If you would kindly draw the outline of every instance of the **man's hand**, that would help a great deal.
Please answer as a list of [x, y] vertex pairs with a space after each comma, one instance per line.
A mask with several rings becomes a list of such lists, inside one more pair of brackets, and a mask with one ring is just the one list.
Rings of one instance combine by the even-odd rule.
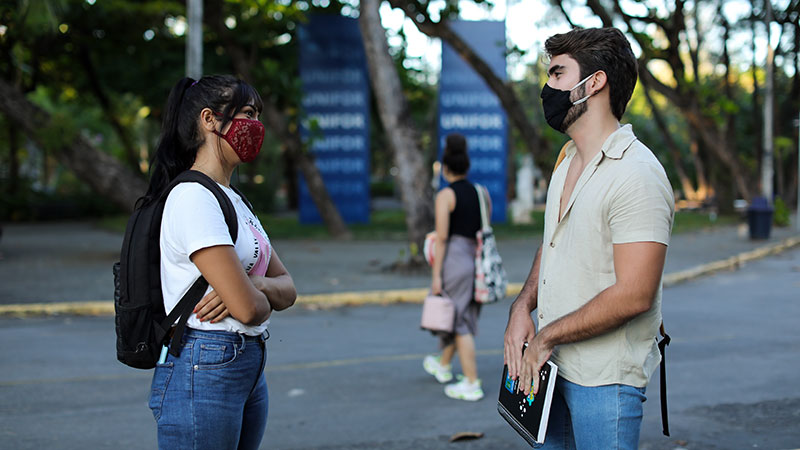
[[529, 312], [525, 311], [525, 308], [516, 308], [512, 305], [504, 338], [504, 358], [505, 362], [508, 366], [508, 372], [512, 379], [516, 380], [519, 375], [522, 365], [523, 347], [526, 342], [532, 342], [536, 334], [534, 324]]
[[195, 307], [193, 311], [196, 314], [199, 321], [209, 321], [212, 323], [217, 323], [230, 315], [227, 309], [216, 291], [212, 290], [201, 299]]
[[522, 358], [522, 361], [519, 382], [519, 386], [526, 396], [529, 394], [532, 386], [534, 395], [538, 393], [540, 380], [539, 373], [541, 369], [552, 353], [552, 347], [548, 348], [541, 334], [528, 343], [529, 344]]

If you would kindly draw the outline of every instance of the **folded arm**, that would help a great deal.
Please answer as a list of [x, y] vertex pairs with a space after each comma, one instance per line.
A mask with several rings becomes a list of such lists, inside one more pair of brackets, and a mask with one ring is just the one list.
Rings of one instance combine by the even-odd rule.
[[297, 295], [296, 289], [292, 278], [275, 251], [273, 250], [265, 276], [252, 275], [250, 278], [257, 289], [264, 294], [265, 294], [273, 310], [280, 311], [286, 309], [293, 305], [296, 299]]
[[[245, 272], [232, 245], [217, 245], [195, 251], [190, 257], [191, 261], [197, 266], [201, 273], [213, 288], [213, 292], [218, 296], [228, 313], [237, 320], [247, 325], [253, 326], [262, 324], [270, 315], [273, 309], [265, 294], [257, 288]], [[215, 321], [221, 320], [218, 316]]]

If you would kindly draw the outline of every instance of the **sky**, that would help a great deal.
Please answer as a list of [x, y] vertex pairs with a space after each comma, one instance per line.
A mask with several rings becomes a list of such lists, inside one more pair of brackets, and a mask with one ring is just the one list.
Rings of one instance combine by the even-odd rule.
[[[489, 20], [506, 21], [506, 34], [509, 41], [529, 53], [519, 62], [509, 61], [509, 76], [513, 79], [520, 79], [524, 75], [525, 65], [536, 63], [541, 48], [545, 39], [555, 33], [568, 31], [569, 27], [565, 22], [554, 26], [541, 26], [548, 12], [554, 12], [550, 7], [539, 1], [527, 0], [494, 0], [495, 7], [489, 10], [470, 1], [462, 2], [461, 20]], [[440, 68], [441, 46], [437, 41], [433, 41], [417, 30], [415, 26], [401, 10], [391, 8], [387, 3], [383, 3], [380, 10], [383, 24], [388, 30], [398, 30], [402, 26], [408, 41], [408, 57], [423, 57], [424, 64], [434, 73], [438, 73]], [[398, 45], [400, 37], [390, 38], [390, 45]], [[438, 21], [438, 16], [432, 18]]]
[[[509, 43], [529, 52], [520, 60], [508, 59], [508, 75], [513, 80], [521, 79], [529, 65], [541, 63], [540, 55], [544, 40], [551, 35], [569, 31], [570, 27], [563, 19], [561, 13], [546, 0], [493, 0], [494, 8], [490, 9], [477, 5], [471, 1], [461, 1], [461, 20], [506, 20], [506, 32]], [[436, 77], [440, 70], [441, 46], [438, 40], [432, 40], [418, 31], [412, 22], [398, 9], [392, 9], [385, 1], [381, 7], [382, 24], [390, 31], [390, 45], [395, 46], [400, 44], [400, 37], [392, 34], [402, 27], [408, 41], [408, 57], [422, 57], [421, 65], [429, 71], [432, 77]], [[753, 39], [751, 33], [741, 33], [730, 41], [731, 48], [738, 50], [739, 64], [748, 65], [752, 59], [750, 49]], [[725, 0], [723, 11], [729, 21], [734, 22], [750, 12], [750, 2], [746, 0]], [[585, 7], [570, 10], [571, 19], [585, 27], [602, 26], [601, 22]], [[766, 30], [760, 26], [759, 35], [756, 39], [756, 60], [763, 63], [767, 52]], [[771, 41], [773, 46], [777, 44], [780, 28], [777, 24], [773, 24]], [[626, 9], [637, 14], [645, 12], [636, 10], [638, 4], [630, 3]], [[704, 21], [713, 20], [714, 11], [705, 11]], [[784, 7], [789, 0], [772, 0], [777, 7]], [[705, 36], [707, 43], [712, 44], [713, 34]], [[653, 0], [649, 1], [645, 0], [645, 3], [657, 5], [663, 2]], [[634, 51], [638, 53], [635, 43]], [[793, 74], [791, 68], [788, 73]]]

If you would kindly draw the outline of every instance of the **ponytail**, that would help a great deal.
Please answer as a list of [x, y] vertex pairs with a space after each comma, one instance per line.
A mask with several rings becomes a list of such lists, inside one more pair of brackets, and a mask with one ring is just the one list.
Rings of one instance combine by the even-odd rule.
[[262, 108], [262, 99], [255, 89], [235, 77], [224, 75], [202, 77], [197, 81], [187, 77], [180, 80], [170, 91], [164, 111], [160, 138], [150, 165], [151, 176], [147, 193], [137, 202], [137, 206], [147, 204], [155, 200], [177, 175], [189, 169], [194, 164], [198, 149], [204, 144], [203, 135], [199, 129], [199, 113], [205, 108], [209, 108], [213, 111], [222, 115], [222, 129], [245, 105], [251, 105], [260, 112]]
[[194, 79], [186, 77], [180, 80], [170, 91], [163, 115], [161, 134], [156, 150], [150, 161], [151, 177], [147, 192], [142, 200], [146, 204], [156, 199], [160, 192], [180, 173], [190, 168], [194, 161], [194, 154], [189, 158], [181, 141], [179, 129], [180, 125], [181, 107], [187, 89], [195, 83]]

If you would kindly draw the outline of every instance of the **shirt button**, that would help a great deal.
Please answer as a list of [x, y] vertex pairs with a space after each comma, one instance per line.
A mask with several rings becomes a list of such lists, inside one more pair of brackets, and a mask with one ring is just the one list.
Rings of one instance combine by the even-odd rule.
[[543, 285], [546, 285], [546, 279], [543, 279]]
[[543, 319], [544, 315], [543, 317], [543, 314], [540, 313], [539, 315], [539, 319]]
[[194, 370], [199, 370], [199, 365], [194, 365]]
[[555, 247], [554, 242], [551, 241], [549, 245], [550, 245], [551, 248], [554, 248]]

